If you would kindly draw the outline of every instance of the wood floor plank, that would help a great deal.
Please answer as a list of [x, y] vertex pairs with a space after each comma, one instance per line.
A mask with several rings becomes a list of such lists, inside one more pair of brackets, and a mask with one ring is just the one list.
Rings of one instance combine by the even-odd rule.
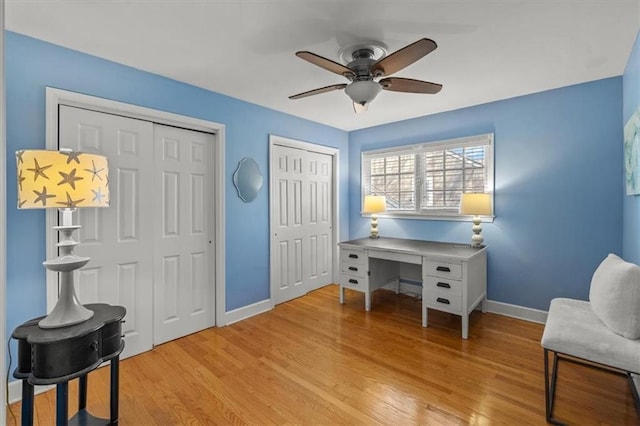
[[[468, 340], [460, 339], [461, 322], [458, 316], [434, 311], [429, 311], [429, 328], [421, 328], [421, 303], [416, 298], [381, 290], [374, 293], [371, 312], [364, 312], [364, 296], [359, 292], [347, 291], [345, 305], [338, 304], [338, 287], [332, 285], [278, 306], [271, 311], [226, 327], [212, 328], [159, 346], [151, 351], [120, 362], [120, 425], [268, 425], [272, 424], [409, 425], [510, 425], [545, 425], [542, 335], [543, 325], [492, 314], [472, 313]], [[556, 415], [570, 424], [603, 424], [626, 425], [640, 424], [627, 382], [624, 378], [564, 363], [558, 382]], [[102, 417], [109, 417], [108, 389], [109, 369], [103, 367], [89, 376], [89, 412]], [[55, 390], [36, 396], [35, 423], [39, 425], [55, 424]], [[74, 414], [77, 385], [71, 382], [69, 412]], [[20, 402], [10, 407], [20, 421]], [[6, 424], [16, 424], [9, 413]]]

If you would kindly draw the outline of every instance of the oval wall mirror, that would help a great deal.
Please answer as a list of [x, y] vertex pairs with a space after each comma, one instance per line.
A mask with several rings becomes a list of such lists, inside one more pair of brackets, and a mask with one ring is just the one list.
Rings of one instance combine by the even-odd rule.
[[233, 176], [233, 181], [238, 193], [239, 198], [248, 203], [254, 200], [262, 186], [263, 178], [260, 172], [258, 165], [254, 159], [245, 157], [240, 161], [236, 170]]

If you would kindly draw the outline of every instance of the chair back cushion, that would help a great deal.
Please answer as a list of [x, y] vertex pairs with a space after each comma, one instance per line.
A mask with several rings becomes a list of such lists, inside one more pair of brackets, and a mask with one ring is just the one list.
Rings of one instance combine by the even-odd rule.
[[601, 263], [594, 273], [592, 278], [589, 297], [592, 310], [611, 331], [630, 339], [640, 339], [640, 266], [627, 262], [614, 254], [609, 254]]

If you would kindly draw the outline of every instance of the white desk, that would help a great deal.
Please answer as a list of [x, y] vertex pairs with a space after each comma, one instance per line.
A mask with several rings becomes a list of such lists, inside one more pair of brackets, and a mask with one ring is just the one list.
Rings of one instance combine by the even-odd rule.
[[401, 264], [412, 264], [421, 269], [422, 291], [422, 326], [428, 327], [428, 309], [434, 309], [462, 316], [462, 339], [468, 339], [469, 314], [480, 304], [482, 312], [486, 312], [486, 247], [473, 249], [470, 245], [382, 237], [377, 239], [365, 238], [339, 243], [341, 272], [340, 277], [340, 303], [344, 303], [344, 289], [347, 288], [365, 293], [365, 311], [371, 310], [371, 293], [377, 289], [389, 284], [395, 284], [398, 293], [401, 276]]

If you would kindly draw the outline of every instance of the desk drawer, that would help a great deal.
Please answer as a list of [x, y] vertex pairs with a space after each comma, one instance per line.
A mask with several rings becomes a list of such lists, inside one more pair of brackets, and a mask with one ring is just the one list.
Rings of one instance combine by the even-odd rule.
[[423, 286], [424, 290], [427, 294], [433, 292], [438, 292], [443, 294], [447, 294], [452, 296], [462, 297], [462, 282], [458, 280], [454, 280], [446, 278], [427, 276], [423, 277]]
[[462, 279], [462, 265], [458, 263], [443, 262], [430, 260], [425, 260], [423, 264], [423, 274], [425, 275], [457, 279]]
[[376, 258], [393, 261], [414, 264], [422, 264], [422, 256], [418, 255], [385, 251], [376, 250], [372, 249], [373, 250], [369, 250], [369, 257]]
[[365, 277], [367, 274], [367, 269], [366, 265], [352, 262], [343, 259], [342, 264], [341, 272], [344, 274], [353, 275], [361, 277]]
[[367, 261], [367, 257], [364, 250], [344, 249], [340, 249], [340, 256], [342, 263], [349, 262], [354, 264], [365, 265]]
[[349, 288], [363, 292], [365, 292], [366, 288], [367, 278], [363, 277], [345, 274], [341, 274], [340, 279], [340, 284], [344, 287]]
[[445, 292], [434, 291], [430, 292], [426, 292], [423, 296], [424, 302], [428, 308], [444, 311], [460, 315], [462, 311], [462, 298], [458, 296], [454, 296]]

